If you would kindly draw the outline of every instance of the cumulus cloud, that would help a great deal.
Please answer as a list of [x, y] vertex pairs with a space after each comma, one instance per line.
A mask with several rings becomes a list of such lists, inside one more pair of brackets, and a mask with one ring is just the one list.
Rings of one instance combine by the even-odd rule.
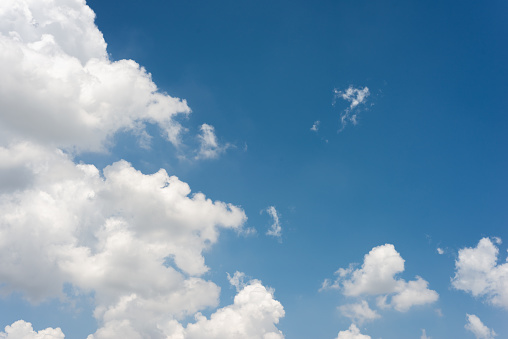
[[195, 158], [198, 159], [212, 159], [216, 158], [228, 148], [231, 146], [228, 144], [224, 145], [220, 145], [215, 134], [215, 130], [213, 126], [206, 124], [202, 124], [200, 127], [201, 134], [198, 136], [200, 143], [200, 147], [197, 154]]
[[364, 262], [361, 267], [356, 269], [351, 264], [347, 269], [341, 268], [336, 272], [337, 278], [333, 281], [326, 279], [323, 283], [321, 290], [332, 289], [340, 289], [345, 296], [354, 297], [373, 296], [377, 296], [377, 304], [379, 308], [393, 308], [398, 311], [405, 312], [414, 306], [427, 304], [435, 302], [438, 298], [438, 292], [428, 289], [428, 282], [417, 276], [416, 280], [408, 281], [396, 277], [396, 275], [404, 271], [404, 260], [396, 250], [392, 244], [386, 244], [375, 247], [364, 257]]
[[282, 229], [279, 218], [281, 217], [274, 206], [269, 206], [265, 211], [270, 215], [273, 221], [273, 223], [270, 227], [266, 234], [272, 236], [279, 238], [281, 237]]
[[61, 339], [66, 338], [60, 328], [52, 329], [54, 328], [49, 328], [42, 330], [38, 331], [34, 331], [31, 323], [20, 320], [15, 322], [11, 325], [5, 327], [5, 332], [0, 332], [0, 339], [57, 339]]
[[424, 329], [422, 329], [422, 332], [421, 339], [431, 339], [431, 337], [428, 337], [426, 333], [426, 330]]
[[274, 299], [273, 291], [263, 286], [259, 280], [252, 280], [244, 286], [235, 297], [233, 304], [220, 309], [211, 315], [209, 319], [199, 313], [195, 316], [196, 322], [189, 324], [186, 328], [180, 327], [173, 336], [168, 337], [174, 339], [186, 338], [187, 339], [199, 339], [203, 338], [218, 339], [235, 339], [239, 338], [252, 339], [283, 339], [284, 337], [281, 331], [275, 326], [284, 315], [284, 310], [280, 302]]
[[94, 23], [95, 13], [81, 0], [49, 1], [27, 0], [5, 0], [0, 3], [0, 108], [0, 142], [14, 140], [28, 140], [77, 152], [84, 151], [103, 151], [117, 131], [132, 131], [143, 137], [144, 143], [148, 140], [144, 127], [145, 123], [157, 124], [166, 138], [177, 146], [182, 128], [174, 118], [178, 115], [186, 115], [191, 112], [185, 101], [160, 92], [145, 69], [132, 60], [111, 61], [108, 57], [103, 36]]
[[[508, 263], [501, 264], [497, 264], [499, 251], [498, 247], [488, 238], [482, 238], [475, 248], [464, 248], [459, 250], [458, 257], [455, 263], [455, 275], [452, 279], [452, 286], [456, 289], [471, 293], [475, 297], [482, 297], [492, 304], [501, 307], [508, 309]], [[496, 245], [501, 243], [501, 239], [495, 238]]]
[[338, 335], [336, 339], [371, 339], [371, 337], [370, 336], [361, 334], [359, 329], [358, 328], [355, 324], [351, 324], [351, 325], [348, 330], [342, 331], [339, 332]]
[[379, 313], [371, 309], [366, 301], [362, 300], [360, 303], [350, 304], [340, 306], [339, 309], [342, 315], [349, 318], [353, 321], [359, 324], [363, 324], [364, 322], [376, 319], [380, 317]]
[[[107, 338], [109, 333], [121, 331], [133, 336], [139, 332], [154, 338], [160, 337], [158, 326], [173, 319], [218, 304], [219, 288], [214, 284], [199, 277], [208, 270], [201, 252], [216, 242], [220, 228], [239, 229], [247, 218], [239, 207], [208, 199], [201, 193], [190, 195], [190, 186], [162, 170], [148, 176], [136, 170], [128, 163], [121, 161], [105, 168], [102, 174], [92, 165], [76, 164], [64, 153], [28, 143], [0, 148], [1, 170], [21, 173], [26, 179], [24, 184], [0, 196], [0, 292], [4, 295], [15, 291], [20, 292], [33, 303], [52, 297], [63, 297], [63, 283], [70, 283], [83, 293], [94, 292], [96, 306], [94, 315], [102, 326], [93, 338]], [[174, 266], [167, 264], [167, 258], [171, 258]]]
[[[222, 314], [231, 314], [240, 328], [253, 338], [283, 338], [274, 325], [284, 314], [282, 307], [273, 297], [273, 293], [256, 280], [244, 285], [239, 273], [232, 277], [239, 291], [234, 305], [221, 309], [207, 321], [198, 312], [218, 305], [220, 287], [202, 277], [208, 270], [202, 252], [217, 242], [221, 230], [230, 229], [242, 232], [246, 217], [242, 209], [231, 204], [211, 200], [201, 193], [192, 194], [189, 185], [162, 169], [152, 174], [143, 174], [123, 159], [101, 170], [90, 164], [75, 164], [72, 155], [82, 151], [104, 151], [117, 131], [131, 131], [140, 136], [145, 147], [150, 138], [143, 127], [145, 123], [158, 124], [168, 140], [178, 146], [181, 127], [173, 118], [191, 113], [186, 102], [160, 92], [145, 70], [132, 60], [109, 61], [104, 39], [94, 23], [94, 12], [81, 0], [8, 0], [0, 2], [0, 183], [0, 295], [19, 293], [33, 304], [52, 298], [68, 301], [78, 294], [93, 297], [98, 328], [88, 339], [127, 338], [178, 338], [179, 333], [187, 333], [185, 337], [199, 336], [199, 329], [224, 325]], [[60, 329], [33, 330], [30, 323], [20, 320], [0, 333], [2, 338], [64, 338]], [[211, 126], [203, 124], [203, 143], [211, 154], [220, 150]], [[178, 321], [197, 313], [197, 322], [184, 328]], [[72, 286], [73, 296], [64, 292], [64, 284]]]
[[482, 323], [482, 321], [475, 315], [466, 314], [467, 323], [465, 326], [466, 329], [470, 331], [475, 335], [477, 339], [492, 339], [497, 335], [494, 330], [490, 329]]
[[319, 129], [320, 121], [318, 120], [316, 121], [315, 121], [313, 125], [310, 129], [312, 131], [317, 132]]
[[440, 248], [437, 248], [437, 253], [441, 255], [444, 254], [444, 250]]
[[360, 88], [355, 88], [351, 85], [344, 91], [334, 88], [334, 102], [338, 99], [342, 99], [349, 103], [349, 107], [342, 112], [340, 116], [341, 122], [341, 129], [338, 131], [342, 131], [348, 123], [352, 123], [355, 126], [358, 122], [359, 107], [365, 104], [370, 93], [369, 89], [368, 87]]

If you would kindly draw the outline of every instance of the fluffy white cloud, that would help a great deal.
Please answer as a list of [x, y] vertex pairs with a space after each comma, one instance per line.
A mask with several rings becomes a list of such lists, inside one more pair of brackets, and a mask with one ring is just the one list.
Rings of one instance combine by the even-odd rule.
[[37, 332], [33, 330], [32, 324], [24, 321], [20, 320], [15, 322], [11, 325], [5, 327], [5, 332], [0, 332], [0, 339], [51, 339], [62, 339], [65, 337], [60, 328], [52, 329], [54, 328], [48, 328]]
[[338, 335], [336, 339], [371, 339], [371, 337], [370, 336], [361, 334], [359, 329], [358, 328], [355, 324], [351, 324], [351, 325], [348, 330], [342, 331], [339, 332]]
[[[201, 277], [208, 270], [202, 253], [217, 241], [221, 229], [241, 230], [246, 218], [244, 211], [233, 205], [207, 199], [203, 193], [192, 194], [188, 185], [163, 170], [147, 175], [136, 170], [126, 161], [119, 161], [101, 170], [92, 165], [74, 163], [71, 155], [81, 151], [103, 151], [117, 131], [131, 130], [146, 141], [150, 138], [144, 129], [144, 123], [158, 124], [168, 140], [178, 145], [181, 127], [174, 119], [176, 115], [191, 113], [186, 102], [158, 91], [149, 74], [133, 60], [110, 61], [104, 40], [94, 23], [94, 12], [81, 0], [5, 0], [0, 3], [0, 139], [0, 295], [18, 292], [34, 304], [50, 298], [73, 299], [62, 291], [64, 284], [72, 285], [73, 293], [90, 295], [95, 301], [94, 315], [100, 327], [89, 339], [124, 338], [167, 338], [187, 331], [189, 336], [211, 326], [216, 328], [238, 318], [238, 326], [253, 338], [282, 338], [275, 325], [284, 314], [282, 307], [273, 297], [273, 293], [256, 281], [240, 285], [240, 276], [236, 275], [238, 294], [234, 305], [221, 309], [209, 321], [199, 316], [196, 324], [183, 328], [179, 321], [185, 317], [218, 304], [220, 288]], [[11, 338], [45, 338], [49, 335], [64, 337], [59, 329], [34, 332], [29, 323], [19, 321], [8, 327], [0, 336]], [[201, 152], [212, 158], [227, 147], [218, 145], [212, 126], [204, 124], [201, 128]], [[221, 313], [234, 317], [226, 319]]]
[[200, 126], [201, 133], [198, 137], [200, 142], [200, 147], [197, 154], [195, 158], [198, 159], [211, 159], [216, 158], [228, 148], [231, 146], [228, 144], [224, 145], [220, 145], [215, 134], [214, 127], [205, 123]]
[[475, 315], [466, 314], [467, 323], [465, 326], [466, 329], [470, 331], [475, 335], [477, 339], [493, 339], [493, 338], [498, 335], [493, 331], [495, 330], [490, 329], [482, 323], [482, 321]]
[[348, 122], [352, 123], [355, 126], [358, 122], [358, 110], [359, 106], [365, 104], [370, 93], [369, 89], [368, 87], [360, 88], [354, 88], [351, 84], [347, 89], [343, 91], [334, 88], [334, 100], [338, 99], [342, 99], [349, 102], [349, 107], [342, 112], [340, 116], [341, 120], [341, 127], [340, 132], [344, 129]]
[[[36, 302], [49, 297], [62, 296], [62, 285], [68, 282], [84, 293], [91, 291], [95, 293], [96, 308], [94, 314], [103, 326], [97, 333], [96, 338], [106, 338], [105, 333], [114, 333], [114, 328], [133, 329], [131, 333], [140, 333], [155, 338], [160, 337], [157, 327], [179, 316], [193, 313], [205, 307], [217, 305], [219, 288], [214, 284], [198, 277], [208, 270], [201, 252], [217, 241], [219, 228], [240, 229], [246, 218], [244, 212], [236, 206], [210, 200], [200, 193], [190, 196], [189, 186], [175, 177], [171, 177], [163, 170], [150, 175], [143, 174], [123, 160], [105, 168], [102, 177], [94, 165], [74, 164], [64, 153], [28, 143], [23, 143], [0, 149], [0, 170], [9, 173], [21, 183], [18, 187], [9, 187], [0, 197], [0, 291], [5, 294], [15, 291], [21, 292], [30, 300]], [[191, 276], [182, 275], [177, 268]]]
[[[506, 308], [508, 309], [508, 263], [500, 264], [497, 263], [499, 251], [498, 247], [488, 238], [483, 238], [479, 242], [476, 248], [466, 248], [459, 250], [458, 258], [455, 263], [455, 275], [452, 281], [452, 286], [457, 289], [471, 293], [474, 297], [485, 297], [488, 301], [494, 305]], [[501, 243], [500, 238], [495, 239], [497, 244]]]
[[336, 273], [339, 277], [333, 281], [326, 279], [323, 283], [321, 290], [330, 289], [341, 289], [343, 294], [350, 297], [373, 296], [378, 296], [378, 307], [383, 308], [388, 308], [392, 307], [398, 311], [404, 312], [417, 305], [422, 305], [434, 302], [438, 299], [438, 292], [428, 289], [428, 282], [417, 276], [415, 281], [406, 281], [395, 276], [404, 271], [404, 260], [396, 250], [392, 244], [387, 244], [375, 247], [364, 257], [364, 262], [360, 268], [356, 269], [351, 265], [346, 269], [341, 268]]
[[282, 229], [279, 218], [281, 217], [274, 206], [269, 206], [265, 211], [270, 215], [273, 221], [273, 223], [269, 229], [266, 234], [272, 236], [280, 238], [281, 237]]
[[359, 324], [362, 324], [363, 322], [380, 318], [380, 315], [376, 311], [371, 309], [366, 301], [362, 300], [360, 303], [350, 304], [340, 306], [339, 309], [343, 316], [347, 317]]
[[196, 316], [196, 322], [188, 325], [186, 328], [181, 327], [178, 332], [169, 338], [174, 339], [199, 339], [203, 338], [218, 339], [235, 339], [239, 338], [252, 339], [280, 339], [284, 338], [283, 334], [275, 326], [284, 315], [284, 310], [281, 304], [273, 298], [273, 291], [266, 288], [258, 280], [252, 280], [244, 286], [235, 297], [233, 304], [220, 309], [215, 312], [208, 319], [199, 313]]
[[0, 88], [0, 142], [5, 143], [14, 139], [31, 141], [75, 151], [103, 151], [113, 135], [119, 131], [129, 130], [146, 137], [144, 123], [158, 124], [166, 138], [175, 144], [179, 143], [180, 126], [173, 118], [179, 114], [189, 114], [190, 110], [185, 101], [159, 92], [148, 73], [133, 60], [110, 61], [107, 55], [105, 41], [94, 23], [94, 12], [81, 0], [5, 0], [0, 3]]

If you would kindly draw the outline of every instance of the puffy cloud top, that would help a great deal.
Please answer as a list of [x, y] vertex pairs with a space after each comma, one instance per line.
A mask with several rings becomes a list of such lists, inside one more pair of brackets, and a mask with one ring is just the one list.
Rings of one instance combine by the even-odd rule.
[[[464, 248], [459, 251], [458, 258], [455, 263], [455, 275], [452, 280], [452, 284], [454, 288], [468, 292], [477, 297], [485, 297], [487, 301], [497, 306], [503, 307], [508, 309], [508, 263], [500, 264], [497, 263], [499, 251], [498, 247], [488, 238], [482, 238], [475, 248]], [[501, 242], [499, 238], [495, 238], [496, 244]]]
[[182, 128], [173, 118], [179, 114], [189, 114], [190, 110], [185, 101], [159, 92], [149, 73], [132, 60], [109, 61], [104, 40], [94, 23], [94, 13], [83, 1], [77, 0], [7, 0], [0, 2], [0, 109], [3, 113], [0, 117], [0, 143], [12, 140], [28, 140], [77, 152], [84, 151], [104, 151], [115, 132], [129, 130], [141, 135], [144, 131], [144, 123], [158, 124], [166, 138], [175, 144], [179, 144], [179, 134]]

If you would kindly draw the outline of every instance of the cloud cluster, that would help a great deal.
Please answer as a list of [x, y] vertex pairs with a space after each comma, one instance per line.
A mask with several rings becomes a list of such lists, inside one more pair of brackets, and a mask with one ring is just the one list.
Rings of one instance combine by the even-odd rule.
[[[464, 248], [459, 250], [458, 257], [455, 263], [455, 275], [452, 280], [452, 286], [456, 289], [471, 293], [475, 297], [482, 297], [492, 304], [501, 307], [508, 309], [508, 262], [501, 264], [497, 264], [499, 251], [498, 247], [488, 238], [482, 238], [475, 248]], [[501, 243], [500, 238], [493, 238], [497, 245]]]
[[[73, 154], [84, 151], [105, 151], [118, 131], [130, 130], [148, 140], [144, 123], [158, 124], [168, 140], [178, 146], [181, 128], [174, 116], [191, 113], [186, 102], [158, 91], [149, 74], [133, 60], [109, 61], [104, 39], [94, 23], [94, 12], [81, 0], [8, 0], [0, 2], [0, 162], [0, 295], [17, 292], [32, 303], [38, 303], [54, 297], [66, 301], [82, 294], [92, 297], [95, 304], [94, 315], [100, 327], [88, 339], [123, 338], [157, 338], [200, 337], [200, 328], [215, 328], [219, 337], [226, 337], [223, 331], [238, 331], [252, 338], [283, 338], [275, 325], [284, 314], [282, 307], [273, 297], [273, 293], [256, 280], [241, 286], [234, 304], [219, 310], [207, 321], [198, 312], [218, 305], [220, 287], [202, 277], [207, 271], [203, 252], [217, 242], [221, 229], [241, 230], [246, 219], [244, 211], [234, 205], [208, 199], [203, 193], [192, 194], [189, 185], [162, 169], [152, 174], [143, 174], [123, 159], [100, 170], [93, 165], [73, 162]], [[26, 321], [19, 321], [7, 327], [1, 338], [27, 338], [64, 337], [60, 329], [49, 328], [36, 333]], [[212, 126], [204, 124], [201, 128], [203, 154], [212, 157], [220, 151]], [[184, 328], [179, 322], [184, 317], [198, 314], [196, 322]], [[219, 328], [234, 322], [238, 327]], [[72, 292], [64, 292], [64, 285], [71, 286]]]
[[466, 329], [470, 331], [475, 335], [477, 339], [493, 339], [497, 335], [494, 330], [490, 329], [482, 323], [482, 321], [475, 315], [466, 314], [467, 323], [465, 326]]
[[26, 322], [21, 320], [15, 322], [11, 325], [5, 327], [5, 332], [0, 332], [0, 339], [50, 339], [62, 339], [65, 337], [60, 328], [52, 329], [54, 328], [49, 328], [42, 330], [38, 331], [34, 331], [31, 323]]
[[351, 85], [344, 91], [334, 88], [334, 104], [336, 99], [342, 99], [349, 103], [349, 107], [342, 112], [340, 116], [341, 123], [341, 127], [339, 131], [342, 131], [348, 123], [352, 123], [354, 125], [358, 124], [358, 119], [359, 107], [365, 104], [370, 93], [369, 89], [368, 87], [360, 88], [355, 88]]
[[[428, 289], [428, 282], [417, 276], [415, 280], [406, 281], [395, 276], [404, 271], [404, 260], [391, 243], [374, 247], [365, 257], [361, 267], [356, 269], [351, 265], [345, 269], [341, 268], [335, 273], [339, 276], [333, 281], [326, 279], [323, 283], [321, 290], [330, 289], [340, 289], [345, 296], [352, 297], [366, 297], [373, 296], [377, 297], [377, 305], [380, 309], [393, 308], [398, 311], [405, 312], [414, 306], [432, 303], [438, 299], [438, 292]], [[345, 305], [340, 308], [341, 312], [346, 316], [360, 323], [364, 321], [378, 318], [379, 314], [371, 309], [366, 301], [362, 300], [360, 304]]]

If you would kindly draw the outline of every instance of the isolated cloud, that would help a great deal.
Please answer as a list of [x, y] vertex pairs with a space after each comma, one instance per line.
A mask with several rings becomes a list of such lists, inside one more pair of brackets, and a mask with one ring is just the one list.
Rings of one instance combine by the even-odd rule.
[[[483, 297], [493, 305], [503, 307], [508, 309], [508, 263], [500, 264], [497, 263], [499, 251], [498, 247], [488, 238], [483, 238], [479, 242], [476, 248], [464, 248], [459, 250], [458, 257], [455, 263], [455, 275], [452, 280], [452, 286], [457, 289], [471, 293], [475, 297]], [[494, 238], [497, 244], [501, 243], [500, 238]]]
[[149, 73], [132, 60], [110, 61], [107, 55], [106, 44], [101, 33], [94, 24], [94, 12], [81, 0], [18, 0], [5, 0], [0, 3], [0, 88], [0, 144], [13, 140], [25, 140], [75, 151], [104, 151], [115, 132], [129, 130], [143, 136], [147, 141], [144, 123], [158, 124], [165, 137], [173, 143], [178, 144], [181, 127], [173, 118], [179, 114], [187, 115], [191, 112], [185, 101], [159, 92]]
[[282, 228], [280, 224], [280, 219], [279, 221], [280, 216], [275, 207], [273, 206], [269, 206], [266, 210], [266, 211], [271, 217], [273, 221], [273, 223], [270, 227], [266, 234], [272, 236], [280, 238], [281, 236]]
[[467, 323], [465, 326], [466, 329], [470, 331], [475, 335], [477, 339], [493, 339], [493, 338], [498, 335], [493, 331], [495, 330], [490, 329], [482, 323], [482, 321], [475, 315], [466, 314]]
[[320, 121], [318, 120], [316, 121], [315, 121], [313, 125], [310, 129], [312, 131], [317, 132], [319, 129]]
[[403, 312], [408, 311], [412, 307], [418, 305], [422, 305], [434, 302], [438, 299], [438, 293], [432, 290], [428, 289], [428, 282], [417, 276], [415, 281], [406, 281], [395, 276], [404, 271], [404, 260], [396, 250], [392, 244], [386, 244], [375, 247], [364, 257], [364, 262], [360, 268], [356, 269], [351, 265], [346, 269], [341, 268], [336, 273], [339, 277], [333, 281], [326, 279], [323, 283], [321, 290], [330, 289], [340, 289], [345, 296], [355, 297], [370, 296], [377, 296], [377, 303], [380, 308], [393, 308], [398, 311]]
[[371, 339], [371, 337], [370, 336], [361, 334], [360, 331], [355, 324], [351, 324], [351, 325], [348, 330], [342, 331], [339, 332], [337, 338], [335, 339]]
[[367, 97], [371, 94], [368, 87], [360, 88], [355, 88], [351, 85], [344, 91], [334, 88], [334, 102], [338, 99], [342, 99], [349, 103], [349, 107], [342, 112], [340, 116], [341, 120], [341, 129], [338, 131], [342, 131], [349, 122], [355, 125], [359, 122], [358, 121], [359, 106], [366, 104]]
[[216, 158], [228, 148], [229, 144], [224, 145], [220, 145], [215, 134], [215, 131], [213, 126], [206, 124], [202, 124], [200, 127], [201, 134], [198, 136], [200, 143], [200, 147], [197, 154], [195, 158], [198, 159], [211, 159]]
[[211, 315], [209, 319], [199, 313], [195, 316], [196, 322], [188, 325], [169, 338], [175, 339], [179, 338], [194, 339], [208, 338], [213, 339], [235, 339], [239, 338], [252, 339], [280, 339], [284, 338], [283, 334], [275, 326], [284, 315], [284, 310], [281, 304], [273, 298], [273, 291], [266, 288], [257, 280], [252, 280], [243, 287], [235, 297], [233, 304], [220, 309]]
[[422, 332], [421, 339], [431, 339], [431, 337], [428, 337], [426, 333], [426, 330], [424, 329], [422, 329]]
[[371, 309], [366, 301], [362, 300], [360, 303], [350, 304], [343, 305], [339, 307], [339, 309], [342, 315], [351, 319], [352, 321], [361, 325], [366, 321], [374, 320], [380, 317], [379, 313]]
[[5, 332], [0, 332], [0, 339], [51, 339], [62, 339], [65, 337], [60, 328], [52, 329], [54, 328], [49, 328], [42, 330], [38, 331], [34, 331], [31, 323], [26, 322], [21, 320], [15, 322], [11, 325], [5, 327]]

